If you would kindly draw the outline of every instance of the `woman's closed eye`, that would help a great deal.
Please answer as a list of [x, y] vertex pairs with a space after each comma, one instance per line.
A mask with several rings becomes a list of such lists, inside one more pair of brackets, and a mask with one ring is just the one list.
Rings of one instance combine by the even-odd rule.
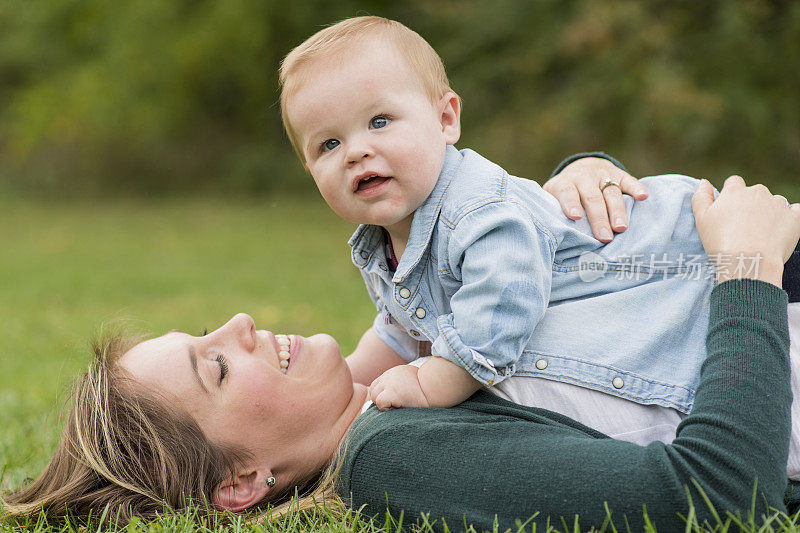
[[219, 384], [221, 384], [224, 379], [227, 375], [229, 371], [229, 367], [227, 359], [221, 354], [216, 356], [215, 360], [220, 365], [220, 371]]

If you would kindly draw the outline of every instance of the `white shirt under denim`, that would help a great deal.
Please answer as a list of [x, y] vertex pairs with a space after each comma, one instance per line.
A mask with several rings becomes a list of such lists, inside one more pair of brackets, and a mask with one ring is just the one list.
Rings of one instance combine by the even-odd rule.
[[704, 343], [712, 278], [706, 270], [706, 257], [695, 228], [689, 200], [698, 185], [696, 179], [675, 175], [642, 179], [650, 192], [650, 198], [636, 203], [625, 197], [631, 227], [606, 245], [595, 239], [585, 218], [576, 222], [565, 218], [557, 201], [533, 181], [508, 175], [503, 169], [474, 152], [448, 147], [441, 174], [431, 195], [414, 213], [409, 241], [394, 273], [389, 268], [383, 227], [360, 225], [350, 240], [353, 262], [359, 267], [378, 312], [373, 327], [380, 338], [408, 361], [430, 354], [441, 356], [464, 368], [481, 383], [492, 387], [512, 375], [539, 377], [597, 390], [640, 403], [669, 407], [685, 413], [691, 408], [705, 351]]
[[[488, 390], [498, 396], [518, 404], [550, 410], [567, 416], [583, 424], [617, 439], [645, 446], [655, 441], [669, 443], [674, 440], [677, 427], [686, 415], [674, 409], [653, 405], [644, 405], [589, 389], [566, 383], [523, 376], [513, 376]], [[793, 391], [800, 391], [800, 302], [788, 306], [790, 346], [791, 382]], [[800, 479], [800, 429], [793, 423], [787, 465], [787, 478], [795, 480]], [[792, 421], [800, 420], [800, 400], [796, 393], [791, 408]], [[422, 357], [409, 364], [419, 366], [429, 357]], [[365, 408], [372, 403], [367, 401]]]
[[[655, 405], [644, 405], [586, 388], [562, 382], [515, 375], [488, 389], [491, 393], [518, 404], [545, 409], [560, 413], [613, 438], [645, 446], [655, 441], [669, 443], [674, 440], [677, 427], [686, 415], [674, 409]], [[788, 306], [790, 346], [791, 382], [793, 391], [800, 391], [800, 302]], [[800, 479], [800, 429], [793, 423], [787, 465], [787, 478], [795, 480]], [[792, 421], [800, 420], [800, 400], [796, 393], [791, 409]], [[428, 357], [422, 357], [409, 364], [420, 366]], [[365, 408], [372, 404], [367, 401]]]

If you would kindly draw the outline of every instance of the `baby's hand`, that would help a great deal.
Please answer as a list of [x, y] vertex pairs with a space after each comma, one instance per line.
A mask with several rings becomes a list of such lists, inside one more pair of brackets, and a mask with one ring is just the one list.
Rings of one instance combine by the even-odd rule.
[[370, 398], [377, 407], [383, 411], [393, 408], [410, 407], [429, 407], [429, 404], [421, 388], [417, 377], [418, 367], [406, 364], [394, 367], [386, 371], [372, 382], [369, 391]]

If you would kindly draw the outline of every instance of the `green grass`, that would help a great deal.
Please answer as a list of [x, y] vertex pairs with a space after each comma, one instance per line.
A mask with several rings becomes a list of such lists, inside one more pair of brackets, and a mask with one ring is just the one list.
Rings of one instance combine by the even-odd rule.
[[1, 488], [11, 488], [42, 467], [55, 438], [57, 407], [72, 377], [88, 363], [87, 339], [106, 321], [129, 321], [135, 329], [157, 335], [175, 327], [190, 332], [216, 328], [237, 312], [251, 313], [259, 327], [303, 334], [325, 331], [339, 339], [344, 353], [349, 353], [374, 316], [374, 308], [365, 292], [360, 276], [350, 261], [346, 242], [353, 226], [336, 218], [320, 200], [283, 199], [230, 203], [201, 200], [142, 203], [76, 204], [2, 202], [0, 242], [0, 369], [0, 464], [7, 465]]
[[[346, 241], [354, 227], [336, 218], [319, 199], [287, 198], [226, 202], [203, 199], [138, 202], [57, 203], [0, 200], [0, 325], [0, 472], [4, 468], [0, 489], [7, 490], [40, 472], [56, 443], [59, 406], [70, 381], [88, 362], [87, 339], [104, 322], [127, 320], [141, 331], [158, 334], [172, 328], [198, 332], [217, 327], [238, 311], [250, 312], [259, 327], [306, 334], [324, 330], [339, 339], [344, 353], [349, 353], [375, 314], [359, 275], [350, 262]], [[397, 523], [372, 524], [352, 511], [341, 518], [325, 510], [308, 516], [290, 515], [284, 520], [258, 527], [262, 530], [395, 531]], [[225, 527], [186, 513], [151, 523], [137, 522], [128, 526], [129, 531], [220, 530]], [[762, 531], [799, 530], [780, 517]], [[757, 526], [740, 528], [733, 521], [719, 530], [758, 531]], [[23, 529], [35, 531], [59, 530], [33, 522]], [[581, 530], [571, 522], [552, 525], [559, 530]], [[254, 526], [232, 523], [231, 530], [249, 531]], [[10, 530], [11, 524], [0, 524], [0, 530]], [[420, 531], [431, 530], [423, 521]], [[625, 531], [624, 522], [616, 527]]]

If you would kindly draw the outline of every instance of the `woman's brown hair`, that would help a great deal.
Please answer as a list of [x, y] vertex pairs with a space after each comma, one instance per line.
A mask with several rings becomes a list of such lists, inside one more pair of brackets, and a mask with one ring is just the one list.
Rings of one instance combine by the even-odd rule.
[[[49, 463], [39, 477], [23, 487], [0, 498], [0, 518], [35, 518], [42, 512], [51, 519], [63, 519], [68, 515], [83, 522], [91, 517], [109, 522], [125, 523], [133, 516], [147, 519], [194, 506], [209, 515], [219, 514], [211, 502], [212, 491], [220, 483], [234, 475], [237, 466], [247, 459], [246, 451], [227, 448], [211, 442], [187, 413], [176, 410], [170, 402], [139, 384], [116, 362], [142, 338], [118, 334], [101, 334], [91, 345], [93, 360], [87, 371], [76, 379], [62, 425], [60, 441]], [[267, 514], [253, 515], [253, 519], [262, 520], [282, 515], [290, 509], [301, 511], [311, 509], [323, 501], [335, 511], [344, 505], [333, 489], [335, 472], [330, 468], [312, 484], [312, 490], [300, 499], [287, 501], [295, 487], [287, 487], [280, 491], [270, 491], [269, 497], [258, 504], [257, 509], [282, 501]]]

